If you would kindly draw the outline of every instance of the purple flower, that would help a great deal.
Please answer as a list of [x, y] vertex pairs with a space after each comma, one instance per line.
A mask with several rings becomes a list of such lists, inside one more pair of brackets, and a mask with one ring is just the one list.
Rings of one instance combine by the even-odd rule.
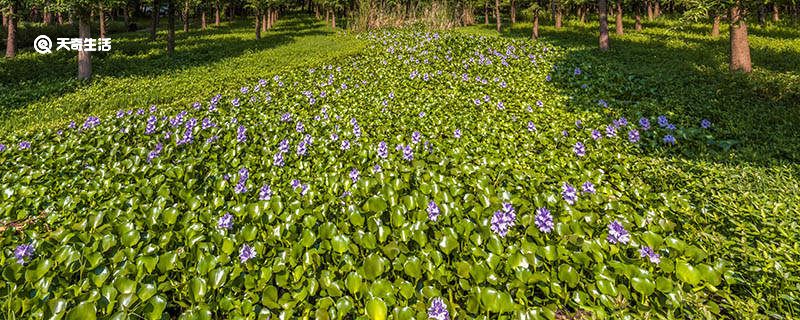
[[434, 298], [431, 302], [431, 306], [427, 310], [429, 319], [442, 320], [449, 320], [450, 318], [449, 311], [447, 310], [447, 306], [442, 298]]
[[237, 130], [237, 142], [242, 143], [246, 141], [247, 139], [246, 132], [246, 128], [242, 125], [240, 125]]
[[425, 116], [427, 114], [423, 111], [419, 113], [419, 117], [421, 118]]
[[301, 186], [301, 182], [299, 180], [295, 179], [293, 179], [290, 183], [292, 188], [295, 189], [296, 189]]
[[17, 246], [14, 251], [14, 255], [17, 260], [18, 264], [25, 264], [27, 259], [28, 261], [33, 255], [35, 251], [33, 246], [28, 244], [23, 244], [18, 246]]
[[533, 122], [532, 121], [528, 121], [527, 126], [528, 131], [532, 132], [536, 131], [536, 128]]
[[437, 204], [432, 200], [428, 203], [427, 211], [429, 219], [436, 222], [440, 213], [440, 210]]
[[83, 125], [83, 129], [89, 129], [94, 127], [100, 123], [100, 122], [99, 118], [93, 116], [89, 116], [85, 121]]
[[581, 129], [582, 127], [582, 121], [580, 120], [576, 120], [575, 123], [576, 128]]
[[701, 128], [706, 129], [710, 128], [711, 126], [712, 125], [710, 120], [706, 119], [702, 119], [700, 124], [701, 126]]
[[412, 148], [410, 146], [407, 146], [403, 147], [403, 158], [408, 161], [412, 161], [414, 156]]
[[496, 211], [493, 216], [491, 220], [491, 224], [490, 229], [501, 237], [505, 237], [507, 234], [510, 228], [514, 226], [516, 218], [515, 211], [513, 207], [510, 203], [504, 203], [502, 208]]
[[228, 230], [232, 229], [233, 225], [233, 217], [234, 216], [229, 213], [227, 213], [218, 219], [218, 228], [224, 229], [228, 229]]
[[154, 133], [157, 121], [157, 117], [153, 115], [152, 115], [148, 117], [147, 124], [145, 130], [145, 134], [149, 135], [150, 134]]
[[676, 139], [671, 135], [665, 135], [663, 138], [663, 142], [666, 144], [673, 145], [676, 143]]
[[564, 182], [562, 186], [562, 197], [568, 204], [573, 205], [576, 203], [577, 199], [577, 193], [574, 187], [569, 184], [565, 182]]
[[236, 186], [234, 188], [234, 192], [238, 194], [245, 193], [247, 190], [246, 186], [246, 182], [249, 176], [249, 171], [248, 169], [243, 167], [239, 171], [239, 179]]
[[28, 141], [21, 141], [18, 146], [19, 146], [19, 149], [22, 150], [29, 149], [31, 147], [31, 143]]
[[241, 93], [246, 94], [248, 93], [249, 89], [249, 88], [245, 86], [246, 87], [242, 87], [240, 90]]
[[303, 184], [301, 188], [300, 194], [303, 195], [305, 195], [309, 189], [309, 188], [308, 184]]
[[592, 139], [597, 140], [601, 139], [602, 137], [602, 135], [600, 131], [595, 129], [593, 129], [591, 133], [591, 135]]
[[304, 126], [302, 122], [298, 121], [295, 129], [296, 131], [301, 133], [304, 132]]
[[212, 122], [209, 118], [204, 118], [202, 122], [201, 127], [202, 129], [206, 129], [217, 126], [216, 125], [216, 124]]
[[668, 124], [666, 127], [666, 129], [673, 131], [676, 130], [676, 126], [673, 124]]
[[358, 124], [356, 123], [357, 124], [353, 124], [353, 133], [356, 138], [360, 138], [362, 136], [362, 132]]
[[646, 131], [649, 130], [650, 126], [650, 122], [648, 118], [643, 117], [639, 119], [639, 124], [642, 129]]
[[149, 112], [151, 113], [155, 113], [157, 110], [157, 109], [156, 105], [151, 105], [149, 108]]
[[234, 98], [231, 102], [234, 107], [238, 107], [240, 106], [240, 102], [238, 98]]
[[543, 102], [541, 100], [537, 100], [536, 105], [539, 107], [543, 107]]
[[285, 163], [284, 162], [283, 152], [277, 152], [273, 157], [273, 165], [279, 167], [283, 167]]
[[160, 155], [161, 151], [162, 151], [163, 147], [162, 143], [158, 142], [156, 146], [154, 150], [153, 150], [148, 154], [147, 161], [149, 163], [151, 163], [153, 159]]
[[349, 140], [343, 140], [341, 144], [341, 150], [349, 150], [350, 148], [350, 144]]
[[0, 144], [0, 152], [2, 152], [6, 150], [7, 149], [6, 145], [2, 144]]
[[350, 171], [349, 175], [350, 179], [355, 183], [359, 180], [359, 171], [355, 168], [354, 168]]
[[331, 133], [330, 138], [331, 141], [337, 141], [339, 137], [336, 133]]
[[551, 81], [551, 79], [552, 79], [550, 74], [548, 74], [545, 79], [547, 82]]
[[547, 208], [542, 207], [536, 210], [535, 220], [535, 224], [540, 231], [544, 233], [549, 233], [554, 229], [554, 225], [553, 218], [550, 212]]
[[456, 139], [460, 139], [462, 135], [462, 133], [460, 129], [456, 129], [454, 132], [454, 136]]
[[259, 192], [259, 200], [270, 200], [273, 193], [270, 186], [268, 185], [263, 185]]
[[582, 72], [581, 69], [576, 67], [574, 71], [574, 75], [581, 75]]
[[573, 151], [578, 157], [582, 157], [586, 155], [586, 149], [583, 143], [582, 142], [578, 142], [574, 145], [573, 150]]
[[385, 141], [381, 141], [378, 145], [377, 153], [379, 158], [384, 158], [384, 159], [388, 157], [388, 150], [387, 145]]
[[658, 116], [657, 121], [659, 126], [663, 128], [667, 127], [669, 123], [667, 118], [665, 117], [667, 116], [660, 115], [662, 116]]
[[307, 152], [307, 144], [305, 140], [304, 141], [300, 141], [297, 146], [296, 153], [299, 156], [304, 156]]
[[598, 101], [598, 105], [602, 106], [606, 108], [608, 107], [608, 103], [603, 99], [599, 99]]
[[243, 245], [240, 250], [240, 254], [239, 257], [241, 262], [244, 263], [249, 260], [255, 257], [256, 253], [254, 249], [246, 244], [243, 244]]
[[596, 192], [594, 184], [588, 181], [584, 183], [583, 183], [581, 187], [583, 193], [594, 194]]
[[628, 132], [628, 138], [630, 142], [635, 143], [639, 141], [640, 139], [640, 135], [638, 131], [639, 130], [633, 129]]
[[289, 142], [286, 138], [279, 143], [279, 144], [278, 148], [280, 153], [287, 153], [289, 150]]
[[217, 141], [218, 140], [218, 136], [216, 135], [214, 135], [210, 137], [206, 140], [207, 145], [208, 144], [213, 143]]
[[283, 113], [280, 120], [283, 122], [287, 122], [291, 120], [291, 114], [289, 113]]
[[651, 263], [658, 264], [660, 263], [660, 254], [656, 253], [653, 249], [648, 246], [644, 246], [640, 248], [639, 253], [641, 258], [647, 257]]
[[628, 120], [624, 117], [622, 117], [614, 121], [615, 125], [618, 127], [627, 126], [628, 124]]
[[498, 101], [497, 105], [497, 109], [499, 110], [503, 110], [505, 109], [504, 105], [502, 101]]
[[416, 144], [419, 143], [419, 142], [421, 138], [421, 133], [417, 131], [414, 131], [412, 135], [412, 143]]
[[378, 164], [376, 164], [373, 168], [373, 173], [378, 173], [382, 172], [382, 169], [380, 165]]
[[621, 223], [615, 220], [608, 225], [609, 233], [607, 239], [609, 243], [613, 244], [620, 243], [627, 244], [630, 240], [630, 236], [628, 232], [624, 228]]
[[617, 132], [616, 127], [612, 125], [608, 125], [605, 129], [607, 138], [608, 137], [615, 137], [617, 136]]

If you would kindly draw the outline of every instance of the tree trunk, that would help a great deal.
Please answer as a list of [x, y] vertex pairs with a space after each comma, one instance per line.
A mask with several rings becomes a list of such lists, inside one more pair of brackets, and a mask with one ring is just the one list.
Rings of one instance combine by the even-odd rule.
[[646, 1], [646, 6], [648, 21], [653, 21], [653, 10], [652, 1]]
[[616, 34], [619, 35], [624, 35], [623, 24], [623, 23], [622, 0], [617, 0], [616, 3], [616, 16], [615, 20], [616, 28]]
[[106, 27], [105, 14], [103, 5], [102, 0], [99, 4], [98, 8], [99, 14], [99, 26], [100, 38], [106, 38]]
[[268, 7], [266, 13], [262, 15], [261, 24], [261, 30], [262, 32], [266, 32], [268, 29], [268, 18], [270, 14], [270, 10]]
[[202, 30], [206, 30], [207, 26], [206, 15], [206, 11], [204, 8], [201, 12], [201, 28]]
[[488, 0], [485, 2], [484, 9], [484, 21], [485, 25], [489, 26], [489, 18], [488, 13], [489, 15], [488, 6]]
[[780, 19], [779, 9], [779, 5], [774, 3], [772, 5], [772, 21], [774, 22], [778, 22]]
[[151, 22], [150, 38], [151, 42], [156, 40], [156, 35], [159, 22], [159, 18], [160, 4], [159, 0], [154, 0], [153, 2], [153, 6]]
[[766, 9], [765, 5], [761, 5], [759, 6], [758, 15], [758, 20], [761, 27], [765, 27], [766, 23]]
[[555, 28], [558, 29], [562, 28], [562, 10], [560, 4], [558, 4], [556, 5], [555, 16]]
[[635, 31], [640, 32], [642, 31], [641, 14], [641, 8], [640, 4], [635, 4]]
[[538, 10], [533, 13], [533, 19], [532, 38], [534, 40], [539, 38], [539, 14]]
[[607, 10], [607, 4], [606, 0], [598, 0], [598, 5], [599, 23], [600, 21], [599, 28], [600, 35], [599, 38], [599, 46], [601, 51], [609, 51], [609, 37], [608, 33]]
[[189, 29], [189, 2], [185, 0], [184, 1], [184, 7], [182, 12], [183, 26], [183, 31], [188, 33]]
[[[14, 16], [15, 13], [13, 5], [9, 5], [7, 13], [8, 14], [7, 23], [7, 30], [6, 49], [5, 58], [14, 58], [16, 50], [16, 39], [17, 25], [16, 20]], [[6, 15], [3, 16], [6, 17]]]
[[314, 10], [315, 18], [320, 21], [321, 17], [319, 10], [319, 5], [314, 5]]
[[511, 25], [513, 26], [514, 23], [516, 23], [516, 5], [515, 0], [510, 0], [510, 17]]
[[43, 22], [47, 25], [51, 25], [52, 23], [52, 14], [48, 8], [49, 4], [46, 4], [46, 5], [44, 13], [44, 18], [43, 16], [44, 21]]
[[128, 27], [130, 24], [130, 10], [128, 6], [127, 5], [123, 7], [123, 12], [125, 28], [129, 28]]
[[747, 27], [746, 23], [743, 19], [739, 1], [738, 1], [730, 8], [730, 70], [748, 73], [752, 71], [750, 52], [748, 37]]
[[2, 27], [5, 28], [8, 24], [8, 19], [7, 15], [6, 15], [2, 13], [0, 13], [1, 16], [2, 14]]
[[256, 10], [255, 15], [255, 35], [257, 40], [260, 40], [261, 36], [261, 22], [260, 20], [261, 14], [259, 10]]
[[329, 25], [330, 21], [330, 9], [326, 9], [325, 24], [328, 25]]
[[496, 28], [497, 32], [499, 33], [501, 32], [502, 22], [501, 24], [500, 7], [500, 0], [495, 0], [495, 8]]
[[719, 14], [713, 14], [713, 20], [712, 27], [710, 35], [715, 38], [719, 37], [720, 33], [720, 21], [721, 19]]
[[57, 22], [59, 25], [63, 25], [63, 16], [60, 12], [58, 13], [57, 14]]
[[220, 6], [218, 1], [217, 0], [215, 7], [215, 26], [218, 27], [220, 26], [221, 19], [220, 10]]
[[167, 11], [168, 19], [168, 24], [167, 47], [167, 51], [168, 55], [172, 56], [174, 52], [175, 42], [175, 11], [174, 4], [176, 0], [169, 0], [168, 5], [168, 13]]
[[[91, 78], [92, 74], [91, 52], [82, 50], [78, 52], [78, 80], [87, 80]], [[78, 14], [79, 33], [79, 37], [83, 42], [83, 39], [91, 38], [90, 29], [89, 18], [88, 14]]]
[[654, 16], [655, 18], [659, 18], [661, 14], [660, 1], [661, 0], [655, 0], [654, 9]]
[[335, 30], [336, 28], [336, 14], [335, 10], [331, 10], [331, 21], [332, 29]]

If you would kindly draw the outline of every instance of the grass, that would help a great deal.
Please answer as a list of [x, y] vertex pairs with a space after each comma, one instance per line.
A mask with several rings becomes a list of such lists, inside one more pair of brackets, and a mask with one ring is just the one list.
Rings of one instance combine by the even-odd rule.
[[64, 124], [64, 115], [75, 117], [110, 113], [117, 110], [155, 104], [161, 107], [187, 106], [199, 99], [229, 90], [235, 90], [237, 85], [270, 76], [284, 70], [358, 53], [363, 44], [353, 37], [333, 35], [332, 31], [313, 19], [299, 17], [281, 20], [276, 29], [265, 33], [261, 40], [256, 40], [251, 27], [245, 22], [225, 23], [222, 27], [176, 33], [176, 50], [173, 58], [166, 55], [165, 32], [160, 32], [158, 42], [147, 42], [147, 30], [112, 35], [112, 51], [108, 54], [95, 54], [93, 58], [94, 80], [88, 84], [73, 80], [78, 71], [74, 52], [58, 51], [49, 55], [41, 55], [29, 50], [21, 52], [15, 60], [0, 60], [0, 131], [4, 133], [25, 132]]
[[[690, 215], [673, 214], [683, 239], [732, 264], [736, 282], [729, 293], [719, 292], [731, 318], [755, 313], [776, 317], [797, 314], [800, 306], [800, 249], [798, 245], [800, 222], [800, 133], [796, 130], [800, 119], [800, 32], [787, 26], [751, 27], [751, 42], [754, 72], [748, 76], [727, 72], [727, 36], [716, 39], [706, 36], [708, 25], [683, 25], [667, 19], [645, 23], [644, 31], [611, 36], [612, 51], [603, 54], [596, 49], [596, 24], [568, 21], [560, 31], [543, 25], [541, 42], [567, 49], [558, 66], [578, 66], [593, 79], [590, 86], [582, 90], [579, 83], [553, 82], [566, 102], [564, 109], [573, 115], [597, 117], [665, 114], [683, 124], [696, 126], [699, 118], [711, 118], [717, 136], [713, 145], [699, 144], [681, 148], [679, 153], [659, 152], [639, 155], [634, 175], [641, 176], [655, 193], [666, 194], [677, 191], [688, 199]], [[90, 84], [71, 81], [75, 71], [74, 55], [61, 52], [46, 56], [24, 51], [15, 61], [0, 61], [0, 102], [0, 132], [8, 134], [37, 131], [63, 125], [67, 120], [156, 104], [163, 108], [183, 108], [221, 92], [235, 92], [240, 86], [288, 69], [320, 64], [360, 53], [366, 45], [360, 40], [350, 35], [335, 35], [318, 23], [302, 17], [283, 20], [260, 41], [254, 40], [250, 26], [244, 22], [205, 31], [178, 32], [176, 56], [166, 57], [163, 40], [148, 44], [145, 31], [116, 35], [112, 53], [94, 58], [96, 78]], [[530, 24], [519, 23], [500, 36], [526, 39], [530, 34]], [[457, 30], [475, 35], [497, 36], [492, 26], [478, 25]], [[596, 107], [598, 98], [609, 102], [608, 109]]]
[[[800, 267], [800, 249], [797, 245], [800, 207], [800, 133], [796, 130], [800, 119], [800, 31], [789, 26], [750, 26], [750, 42], [754, 71], [751, 75], [731, 74], [727, 69], [728, 39], [726, 33], [716, 39], [707, 35], [711, 25], [696, 24], [682, 25], [673, 20], [664, 19], [646, 23], [641, 33], [628, 29], [622, 37], [611, 33], [611, 50], [604, 54], [597, 49], [597, 24], [568, 21], [561, 30], [546, 25], [540, 29], [541, 41], [568, 48], [568, 63], [580, 65], [592, 76], [602, 79], [599, 86], [587, 89], [586, 97], [607, 99], [612, 113], [635, 114], [662, 114], [688, 120], [704, 117], [712, 120], [725, 143], [712, 150], [685, 149], [683, 154], [641, 158], [643, 174], [649, 182], [666, 190], [679, 190], [690, 197], [702, 219], [684, 222], [685, 234], [705, 245], [712, 255], [734, 262], [742, 282], [735, 287], [738, 298], [730, 299], [741, 306], [744, 313], [756, 312], [778, 316], [796, 313], [800, 302], [800, 279], [796, 274]], [[502, 37], [530, 38], [531, 24], [518, 22], [511, 30], [505, 27]], [[494, 26], [480, 25], [459, 29], [469, 34], [497, 36]], [[625, 20], [625, 26], [630, 27], [634, 22]]]

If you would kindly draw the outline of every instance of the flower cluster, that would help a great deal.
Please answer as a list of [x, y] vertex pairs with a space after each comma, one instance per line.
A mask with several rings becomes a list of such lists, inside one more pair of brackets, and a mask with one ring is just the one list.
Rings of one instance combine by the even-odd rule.
[[509, 203], [503, 203], [502, 208], [496, 211], [493, 216], [491, 220], [491, 224], [490, 229], [501, 237], [505, 237], [510, 229], [510, 228], [514, 226], [516, 219], [516, 213], [514, 207]]
[[536, 210], [536, 214], [534, 220], [535, 224], [540, 231], [544, 233], [549, 233], [554, 229], [554, 225], [553, 218], [550, 211], [546, 208], [543, 207]]
[[609, 243], [614, 244], [620, 243], [627, 244], [630, 240], [630, 235], [627, 230], [625, 230], [623, 226], [620, 222], [616, 221], [611, 222], [608, 226], [609, 231], [607, 239]]

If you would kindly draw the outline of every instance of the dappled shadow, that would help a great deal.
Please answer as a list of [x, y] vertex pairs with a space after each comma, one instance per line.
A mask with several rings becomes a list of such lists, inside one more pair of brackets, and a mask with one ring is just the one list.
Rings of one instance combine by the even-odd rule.
[[[698, 128], [700, 119], [709, 118], [714, 124], [712, 131], [714, 141], [722, 141], [734, 145], [729, 151], [720, 146], [710, 146], [700, 142], [683, 144], [679, 155], [686, 158], [724, 162], [744, 162], [766, 166], [800, 161], [800, 132], [796, 129], [800, 119], [800, 55], [798, 51], [783, 52], [773, 48], [757, 47], [751, 52], [755, 70], [751, 75], [731, 74], [727, 69], [727, 41], [718, 39], [690, 37], [678, 34], [674, 37], [647, 34], [641, 35], [611, 36], [611, 51], [604, 53], [598, 50], [597, 30], [589, 26], [568, 26], [559, 30], [548, 26], [541, 29], [542, 40], [567, 49], [564, 60], [557, 63], [563, 68], [554, 74], [553, 84], [566, 95], [574, 97], [568, 107], [578, 110], [601, 113], [606, 112], [597, 104], [599, 99], [607, 100], [614, 114], [632, 119], [644, 114], [648, 116], [666, 115], [684, 127]], [[505, 37], [530, 38], [529, 26], [519, 25], [509, 32], [502, 33]], [[573, 76], [572, 71], [577, 66], [584, 71], [582, 76], [594, 78], [590, 81]], [[675, 46], [674, 39], [685, 41], [686, 45]], [[794, 76], [788, 77], [773, 72], [787, 72]], [[479, 26], [483, 30], [493, 30], [491, 26]], [[590, 84], [587, 88], [580, 87], [585, 83]]]
[[[275, 29], [262, 33], [261, 40], [256, 40], [250, 22], [237, 22], [230, 27], [210, 28], [206, 30], [176, 31], [176, 47], [174, 55], [169, 56], [166, 51], [165, 30], [160, 33], [157, 41], [148, 41], [149, 32], [146, 30], [116, 35], [112, 38], [112, 52], [95, 52], [92, 59], [94, 78], [114, 77], [155, 76], [162, 73], [216, 63], [221, 60], [239, 56], [249, 53], [273, 48], [291, 43], [294, 38], [312, 35], [325, 35], [333, 32], [319, 27], [319, 23], [311, 18], [301, 17], [290, 17], [280, 20]], [[57, 51], [50, 55], [22, 54], [16, 59], [0, 62], [0, 114], [7, 113], [39, 100], [75, 91], [85, 84], [75, 80], [77, 69], [76, 56], [75, 52]]]

